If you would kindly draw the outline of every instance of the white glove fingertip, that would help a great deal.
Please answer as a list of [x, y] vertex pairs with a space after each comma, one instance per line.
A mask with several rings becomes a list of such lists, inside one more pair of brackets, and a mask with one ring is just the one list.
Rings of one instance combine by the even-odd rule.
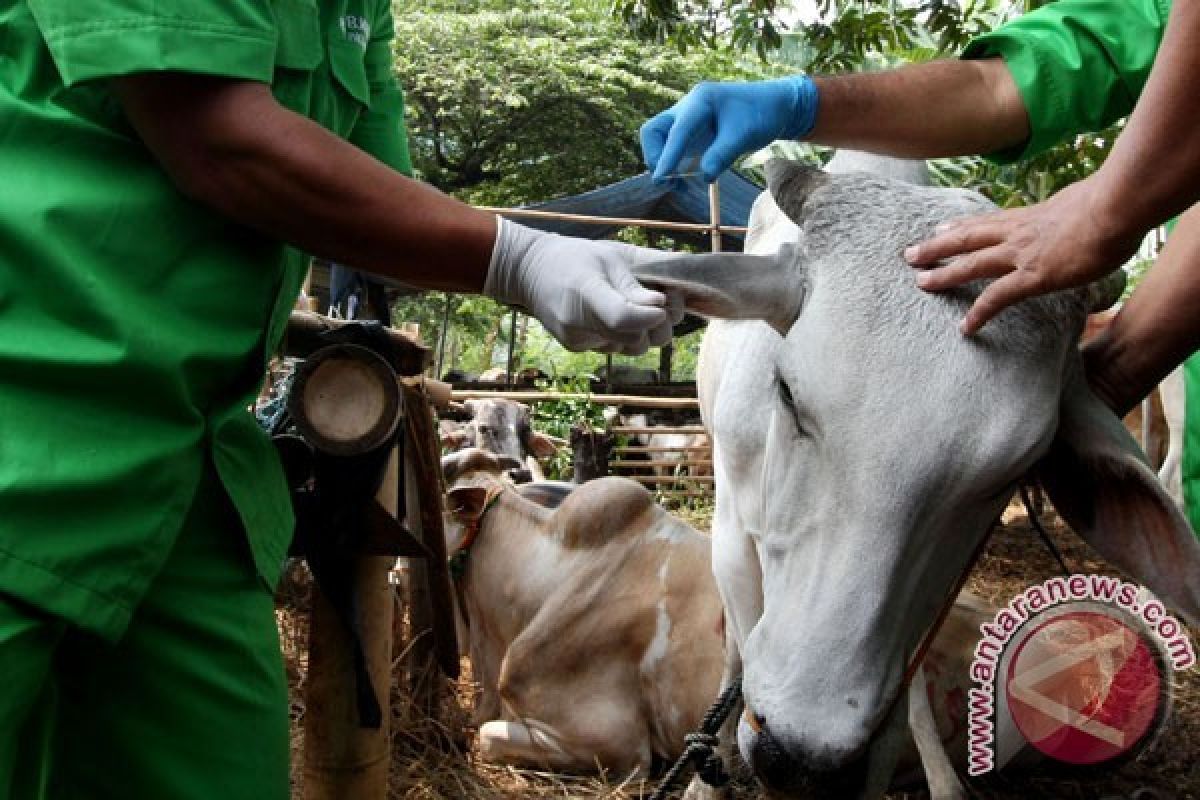
[[655, 307], [668, 307], [668, 298], [664, 293], [639, 286], [623, 292], [627, 300], [634, 304]]

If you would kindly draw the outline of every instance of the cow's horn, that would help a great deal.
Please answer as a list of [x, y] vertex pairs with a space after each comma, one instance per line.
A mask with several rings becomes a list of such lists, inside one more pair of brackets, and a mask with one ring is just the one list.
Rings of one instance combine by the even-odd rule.
[[1126, 273], [1120, 268], [1086, 286], [1089, 313], [1095, 313], [1109, 309], [1119, 300], [1125, 288], [1127, 279]]
[[795, 222], [799, 222], [799, 217], [805, 203], [812, 192], [826, 184], [831, 179], [824, 171], [784, 159], [772, 159], [766, 164], [765, 173], [769, 189], [779, 208]]

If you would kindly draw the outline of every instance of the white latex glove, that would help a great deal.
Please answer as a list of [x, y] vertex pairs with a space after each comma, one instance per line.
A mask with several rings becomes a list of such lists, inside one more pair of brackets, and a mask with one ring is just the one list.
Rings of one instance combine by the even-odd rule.
[[592, 241], [542, 232], [500, 218], [484, 294], [505, 303], [523, 308], [538, 319], [567, 348], [574, 351], [595, 350], [633, 355], [644, 353], [650, 346], [661, 346], [671, 340], [671, 328], [682, 316], [682, 301], [642, 287], [629, 271], [632, 264], [663, 259], [662, 252], [611, 241]]

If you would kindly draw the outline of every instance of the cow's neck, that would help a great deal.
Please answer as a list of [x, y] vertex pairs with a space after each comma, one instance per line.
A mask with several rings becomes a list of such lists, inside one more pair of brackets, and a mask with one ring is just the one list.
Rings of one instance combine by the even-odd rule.
[[500, 491], [484, 515], [471, 547], [463, 585], [465, 600], [475, 629], [475, 620], [494, 620], [494, 630], [478, 632], [497, 638], [507, 644], [524, 626], [557, 582], [554, 572], [560, 560], [555, 552], [560, 546], [546, 532], [546, 522], [551, 512], [523, 498], [512, 489]]

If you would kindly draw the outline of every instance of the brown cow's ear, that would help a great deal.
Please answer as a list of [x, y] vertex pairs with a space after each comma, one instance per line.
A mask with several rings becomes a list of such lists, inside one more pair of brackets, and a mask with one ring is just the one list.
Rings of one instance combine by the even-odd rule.
[[1061, 403], [1059, 428], [1054, 443], [1033, 470], [1062, 517], [1101, 555], [1181, 613], [1192, 626], [1200, 624], [1200, 544], [1184, 516], [1147, 465], [1140, 448], [1119, 419], [1091, 393], [1082, 379], [1082, 370], [1076, 369], [1068, 379]]
[[478, 519], [482, 515], [487, 502], [488, 490], [482, 487], [469, 486], [451, 489], [447, 494], [447, 510], [460, 519], [465, 521]]
[[703, 317], [722, 319], [756, 319], [766, 322], [782, 335], [786, 335], [800, 312], [805, 295], [806, 271], [800, 248], [787, 244], [772, 256], [729, 253], [664, 255], [664, 259], [634, 266], [632, 271], [643, 285], [669, 293], [678, 293], [688, 311]]
[[556, 454], [558, 448], [553, 441], [543, 434], [536, 432], [531, 432], [527, 439], [526, 444], [532, 454], [539, 458], [548, 458]]

